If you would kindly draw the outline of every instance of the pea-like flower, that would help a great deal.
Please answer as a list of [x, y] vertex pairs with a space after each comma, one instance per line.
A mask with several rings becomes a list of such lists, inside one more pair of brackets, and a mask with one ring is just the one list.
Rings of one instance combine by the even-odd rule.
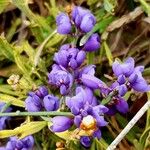
[[[6, 116], [4, 117], [0, 117], [0, 130], [4, 130], [2, 129], [6, 128], [6, 121], [10, 119], [10, 117]], [[0, 102], [0, 111], [1, 111], [5, 104], [6, 103]], [[6, 109], [5, 112], [10, 112], [12, 109], [10, 107]]]
[[34, 140], [33, 136], [29, 135], [31, 136], [28, 136], [20, 140], [16, 137], [11, 137], [7, 144], [6, 145], [6, 150], [31, 150], [33, 148], [34, 144]]
[[150, 91], [150, 85], [148, 85], [146, 81], [142, 76], [142, 72], [144, 71], [144, 67], [142, 66], [137, 67], [135, 68], [133, 73], [129, 76], [129, 79], [130, 87], [134, 89], [135, 91], [144, 92]]
[[50, 131], [51, 130], [54, 132], [62, 132], [67, 130], [72, 126], [73, 122], [71, 118], [63, 116], [57, 116], [53, 118], [52, 117], [51, 121], [53, 125], [50, 127]]
[[109, 109], [110, 110], [106, 113], [109, 115], [113, 115], [117, 113], [118, 112], [122, 113], [123, 114], [127, 113], [129, 109], [128, 103], [127, 102], [124, 98], [120, 97], [114, 97], [111, 101], [107, 106]]
[[128, 57], [130, 58], [126, 59], [124, 63], [121, 63], [117, 60], [116, 59], [112, 66], [113, 71], [116, 76], [118, 77], [120, 75], [126, 75], [124, 76], [128, 77], [133, 73], [135, 64], [134, 59], [132, 57]]
[[71, 97], [67, 97], [66, 100], [66, 105], [70, 108], [71, 112], [75, 115], [74, 120], [74, 124], [80, 129], [80, 133], [78, 133], [82, 136], [91, 136], [95, 137], [100, 138], [100, 127], [106, 126], [107, 124], [107, 123], [104, 119], [104, 113], [105, 113], [109, 110], [104, 106], [99, 104], [93, 94], [92, 90], [88, 88], [83, 89], [82, 87], [78, 87], [76, 90], [76, 96], [69, 98]]
[[49, 84], [54, 85], [60, 88], [60, 93], [63, 95], [67, 94], [69, 91], [73, 83], [73, 77], [67, 70], [63, 70], [57, 65], [53, 65], [52, 71], [48, 74], [49, 82]]
[[96, 20], [92, 13], [88, 10], [84, 9], [81, 7], [74, 7], [73, 11], [72, 12], [72, 18], [74, 22], [77, 27], [78, 28], [83, 32], [87, 33], [88, 32], [92, 30], [96, 22]]
[[25, 103], [25, 107], [27, 111], [32, 112], [36, 112], [41, 110], [42, 108], [42, 102], [40, 98], [33, 92], [30, 92], [28, 97], [26, 98]]
[[[112, 66], [114, 74], [118, 77], [117, 82], [121, 85], [123, 84], [135, 90], [136, 91], [142, 92], [146, 92], [150, 90], [150, 86], [149, 86], [144, 78], [143, 79], [142, 73], [144, 70], [144, 66], [139, 66], [135, 67], [135, 62], [133, 58], [131, 57], [130, 57], [123, 63], [121, 63], [117, 60], [116, 59]], [[125, 90], [125, 86], [124, 85], [124, 89], [121, 90]]]
[[89, 39], [87, 41], [83, 47], [84, 50], [90, 52], [98, 50], [100, 47], [100, 36], [96, 33], [92, 35], [91, 35]]
[[45, 109], [48, 111], [54, 111], [58, 109], [59, 107], [59, 99], [58, 98], [54, 96], [49, 94], [50, 95], [45, 96], [43, 100]]
[[59, 65], [63, 66], [64, 68], [71, 67], [73, 69], [75, 69], [80, 66], [83, 62], [86, 56], [86, 53], [83, 51], [79, 51], [79, 49], [71, 47], [72, 46], [68, 44], [64, 44], [66, 45], [63, 45], [57, 53], [55, 53], [54, 57], [54, 61]]
[[72, 26], [70, 20], [69, 16], [68, 15], [64, 13], [60, 13], [56, 18], [57, 30], [58, 33], [63, 34], [67, 34], [71, 33]]

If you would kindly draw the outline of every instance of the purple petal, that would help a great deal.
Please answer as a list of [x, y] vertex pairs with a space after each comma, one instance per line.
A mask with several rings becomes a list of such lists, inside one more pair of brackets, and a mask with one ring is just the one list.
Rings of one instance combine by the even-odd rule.
[[39, 88], [35, 93], [38, 97], [43, 98], [47, 95], [48, 95], [48, 89], [44, 86], [40, 86]]
[[85, 86], [86, 86], [92, 89], [97, 89], [101, 87], [103, 87], [103, 82], [97, 78], [91, 75], [86, 74], [82, 74], [82, 76], [81, 80]]
[[59, 14], [56, 18], [57, 30], [58, 33], [63, 34], [69, 34], [71, 31], [71, 27], [72, 29], [69, 17], [65, 14], [63, 13]]
[[120, 112], [124, 114], [127, 113], [129, 108], [128, 107], [128, 103], [122, 98], [120, 98], [117, 105], [116, 104], [116, 109]]
[[96, 19], [95, 18], [92, 14], [88, 13], [90, 14], [86, 14], [83, 18], [80, 25], [80, 29], [84, 32], [86, 32], [86, 33], [92, 30], [96, 22]]
[[119, 84], [124, 84], [126, 81], [126, 79], [124, 75], [120, 75], [117, 80]]
[[60, 86], [60, 91], [61, 95], [65, 95], [69, 92], [68, 91], [65, 85], [64, 84]]
[[83, 49], [86, 51], [90, 51], [88, 52], [92, 51], [95, 51], [99, 49], [100, 47], [100, 38], [98, 34], [96, 33], [94, 34], [89, 38], [85, 44]]
[[35, 93], [33, 97], [29, 96], [27, 97], [25, 101], [25, 105], [26, 109], [30, 112], [36, 112], [41, 110], [42, 106], [40, 98], [36, 95], [35, 96]]
[[48, 94], [50, 95], [45, 96], [43, 100], [45, 109], [48, 111], [54, 111], [58, 109], [59, 107], [59, 99], [57, 97], [53, 97], [55, 96]]
[[127, 92], [128, 90], [125, 84], [118, 86], [119, 95], [122, 96], [124, 96]]
[[77, 61], [73, 58], [72, 58], [69, 63], [69, 65], [72, 69], [76, 69], [78, 66]]
[[79, 65], [80, 65], [84, 62], [86, 55], [87, 54], [83, 51], [80, 51], [77, 55], [76, 60], [78, 64]]
[[53, 118], [51, 119], [53, 120], [51, 120], [53, 124], [50, 128], [53, 132], [62, 132], [69, 129], [72, 125], [72, 120], [70, 118], [63, 116], [57, 116]]
[[80, 127], [81, 121], [82, 121], [82, 117], [80, 115], [76, 115], [78, 116], [75, 116], [74, 120], [74, 124], [78, 127]]
[[82, 136], [80, 139], [81, 144], [85, 147], [87, 148], [90, 147], [91, 143], [91, 141], [89, 137], [87, 136]]
[[93, 135], [93, 137], [100, 139], [101, 137], [101, 131], [99, 129], [95, 131]]

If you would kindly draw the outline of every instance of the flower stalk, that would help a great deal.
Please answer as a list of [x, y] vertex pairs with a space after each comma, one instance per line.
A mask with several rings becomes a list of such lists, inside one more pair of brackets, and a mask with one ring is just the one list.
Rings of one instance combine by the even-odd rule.
[[0, 113], [0, 117], [7, 116], [15, 117], [16, 116], [73, 116], [73, 114], [69, 112], [62, 112], [54, 111], [50, 111], [46, 112], [48, 111], [33, 112], [25, 112], [15, 111], [17, 112], [5, 113]]

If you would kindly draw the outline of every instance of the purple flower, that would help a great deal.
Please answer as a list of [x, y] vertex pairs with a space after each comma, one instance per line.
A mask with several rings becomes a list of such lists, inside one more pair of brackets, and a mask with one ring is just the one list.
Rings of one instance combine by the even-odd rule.
[[42, 109], [42, 105], [41, 100], [34, 92], [30, 92], [28, 97], [26, 98], [25, 103], [25, 107], [27, 111], [32, 112], [36, 112], [41, 110]]
[[57, 31], [58, 33], [63, 34], [68, 34], [71, 32], [72, 26], [71, 28], [71, 23], [69, 18], [68, 15], [64, 14], [66, 13], [61, 13], [56, 17]]
[[123, 114], [127, 113], [129, 108], [128, 109], [128, 104], [124, 99], [120, 97], [115, 97], [117, 98], [112, 99], [110, 103], [108, 105], [109, 111], [106, 113], [109, 115], [113, 115], [118, 111]]
[[92, 36], [88, 39], [83, 48], [84, 50], [89, 52], [98, 50], [100, 47], [100, 38], [98, 34], [96, 33], [92, 35], [90, 35]]
[[71, 112], [75, 115], [74, 120], [74, 124], [83, 131], [89, 136], [95, 136], [93, 135], [100, 137], [99, 134], [97, 134], [95, 133], [99, 127], [102, 127], [107, 125], [107, 123], [104, 119], [104, 112], [105, 114], [108, 110], [105, 106], [101, 105], [98, 105], [98, 103], [96, 99], [93, 94], [93, 92], [91, 89], [87, 88], [83, 89], [82, 87], [78, 87], [76, 90], [76, 96], [69, 98], [71, 97], [67, 97], [66, 100], [66, 105], [70, 108]]
[[35, 91], [35, 93], [38, 97], [42, 99], [47, 95], [48, 95], [48, 89], [44, 86], [40, 86], [38, 90]]
[[124, 76], [128, 77], [133, 73], [134, 69], [134, 67], [135, 63], [133, 58], [131, 57], [130, 57], [126, 60], [125, 61], [125, 62], [121, 64], [118, 60], [115, 60], [115, 61], [112, 66], [113, 71], [114, 73], [117, 77], [121, 75], [126, 75]]
[[74, 22], [77, 27], [78, 28], [82, 31], [86, 33], [87, 32], [91, 31], [93, 28], [96, 22], [96, 20], [92, 13], [88, 10], [84, 9], [81, 7], [74, 7], [73, 11], [72, 12], [72, 18]]
[[34, 141], [33, 136], [28, 136], [20, 140], [16, 137], [11, 137], [9, 141], [6, 145], [6, 150], [16, 150], [14, 149], [21, 150], [31, 150], [32, 149], [34, 145]]
[[63, 45], [57, 53], [55, 53], [54, 57], [54, 61], [59, 65], [63, 66], [64, 68], [71, 67], [73, 69], [75, 69], [80, 66], [83, 62], [86, 56], [85, 52], [83, 51], [79, 51], [79, 49], [75, 48], [71, 48], [71, 45], [67, 44], [66, 44], [64, 45]]
[[129, 76], [129, 79], [130, 87], [137, 91], [141, 92], [145, 92], [150, 91], [150, 85], [147, 84], [146, 80], [142, 77], [142, 73], [140, 72], [143, 72], [144, 68], [143, 66], [140, 66], [135, 68], [133, 73]]
[[[6, 128], [6, 121], [10, 119], [10, 117], [6, 116], [4, 117], [0, 117], [0, 130], [4, 130], [2, 129]], [[6, 103], [0, 102], [0, 111], [1, 111], [5, 104]], [[5, 112], [10, 112], [12, 109], [10, 107], [6, 109]]]
[[89, 136], [81, 136], [80, 141], [83, 146], [87, 148], [89, 148], [91, 144], [91, 141]]
[[54, 65], [52, 70], [48, 75], [49, 80], [49, 84], [54, 85], [60, 88], [60, 91], [62, 95], [64, 95], [68, 93], [73, 83], [73, 77], [70, 73], [65, 70], [61, 70], [61, 68], [59, 66], [55, 65]]
[[54, 96], [49, 94], [50, 95], [45, 96], [43, 100], [45, 109], [48, 111], [54, 111], [58, 109], [59, 107], [59, 99], [58, 98]]
[[69, 129], [72, 125], [73, 121], [72, 123], [72, 119], [69, 118], [64, 116], [57, 116], [51, 119], [51, 120], [53, 124], [50, 128], [53, 132], [62, 132]]

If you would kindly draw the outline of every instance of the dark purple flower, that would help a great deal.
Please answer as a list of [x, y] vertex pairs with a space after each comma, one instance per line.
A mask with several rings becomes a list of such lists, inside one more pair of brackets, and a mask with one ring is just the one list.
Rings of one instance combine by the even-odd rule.
[[118, 111], [123, 114], [127, 113], [129, 108], [128, 105], [128, 103], [121, 97], [117, 97], [113, 99], [108, 105], [109, 111], [106, 113], [109, 115], [113, 115]]
[[71, 25], [70, 18], [68, 17], [69, 16], [64, 13], [60, 13], [56, 18], [57, 30], [58, 33], [63, 34], [67, 34], [71, 33], [72, 26]]
[[117, 91], [119, 93], [116, 95], [123, 96], [126, 94], [128, 90], [126, 85], [124, 84], [119, 85], [119, 83], [118, 82], [114, 82], [111, 86], [111, 88], [113, 91]]
[[135, 63], [133, 58], [131, 57], [130, 57], [123, 63], [121, 63], [117, 60], [116, 59], [112, 66], [113, 71], [114, 73], [117, 77], [121, 75], [126, 75], [124, 76], [128, 77], [133, 73], [134, 69], [134, 67]]
[[100, 47], [100, 38], [98, 34], [96, 33], [92, 35], [90, 35], [92, 36], [88, 39], [83, 48], [84, 50], [89, 52], [98, 50]]
[[82, 31], [84, 32], [88, 32], [92, 30], [96, 22], [96, 20], [92, 13], [88, 10], [84, 9], [81, 7], [74, 7], [73, 11], [72, 12], [72, 18], [74, 22], [77, 27], [78, 28]]
[[45, 96], [43, 100], [45, 109], [48, 111], [54, 111], [58, 109], [59, 107], [59, 99], [58, 98], [54, 96], [49, 94], [50, 95]]
[[16, 137], [11, 137], [9, 141], [6, 145], [6, 150], [16, 150], [14, 149], [21, 150], [31, 150], [32, 149], [34, 145], [34, 141], [33, 136], [28, 136], [20, 140]]
[[150, 85], [147, 84], [146, 80], [142, 77], [142, 73], [140, 72], [143, 72], [144, 68], [143, 70], [143, 67], [136, 67], [134, 71], [130, 76], [129, 79], [130, 87], [137, 91], [141, 92], [145, 92], [150, 91]]
[[83, 146], [87, 148], [89, 148], [91, 144], [91, 141], [89, 136], [81, 136], [80, 141]]
[[53, 124], [50, 128], [53, 132], [62, 132], [69, 129], [72, 125], [73, 121], [72, 123], [72, 119], [69, 118], [64, 116], [57, 116], [51, 119], [51, 120]]
[[[6, 128], [6, 121], [10, 119], [10, 117], [6, 116], [4, 117], [0, 117], [0, 130], [4, 130], [2, 129]], [[6, 103], [0, 102], [0, 111], [1, 111], [5, 104]], [[12, 109], [10, 107], [6, 109], [5, 112], [10, 112]]]
[[49, 80], [49, 84], [54, 85], [60, 88], [60, 91], [62, 95], [64, 95], [68, 93], [73, 83], [73, 77], [70, 73], [65, 70], [61, 70], [61, 68], [59, 66], [55, 65], [52, 70], [48, 75]]
[[25, 107], [27, 111], [32, 112], [36, 112], [41, 110], [42, 109], [42, 105], [41, 100], [35, 93], [31, 92], [30, 92], [28, 97], [26, 98], [25, 103]]
[[48, 90], [45, 86], [41, 86], [38, 88], [39, 89], [35, 91], [35, 93], [38, 97], [42, 99], [47, 95], [48, 95]]

